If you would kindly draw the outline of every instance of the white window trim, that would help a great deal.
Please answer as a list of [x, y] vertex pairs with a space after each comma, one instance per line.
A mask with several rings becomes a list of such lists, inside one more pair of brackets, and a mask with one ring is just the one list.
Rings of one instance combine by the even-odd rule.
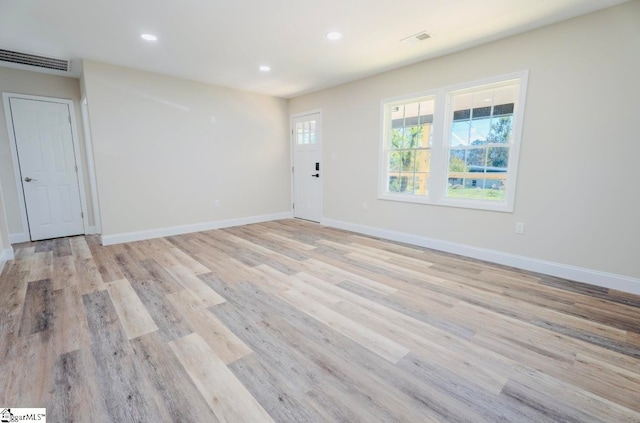
[[[378, 166], [378, 199], [382, 200], [465, 208], [505, 212], [513, 212], [515, 204], [515, 194], [517, 179], [520, 148], [522, 136], [528, 80], [528, 71], [517, 72], [449, 86], [434, 90], [424, 91], [382, 100], [380, 107], [381, 113]], [[513, 143], [510, 147], [507, 184], [505, 188], [506, 194], [504, 201], [477, 200], [446, 197], [447, 169], [447, 162], [446, 157], [448, 137], [446, 131], [451, 125], [452, 113], [447, 113], [448, 105], [448, 97], [451, 92], [502, 82], [515, 79], [520, 79], [519, 96], [513, 112]], [[405, 194], [396, 194], [387, 192], [387, 178], [388, 164], [385, 157], [385, 151], [387, 116], [387, 107], [397, 103], [404, 103], [411, 100], [429, 96], [435, 96], [435, 108], [433, 117], [431, 157], [428, 195], [424, 196]]]

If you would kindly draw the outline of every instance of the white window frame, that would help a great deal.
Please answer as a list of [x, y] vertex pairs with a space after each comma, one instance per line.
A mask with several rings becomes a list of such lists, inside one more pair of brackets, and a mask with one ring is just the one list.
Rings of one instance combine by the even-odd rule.
[[[393, 201], [506, 212], [513, 212], [514, 208], [520, 147], [525, 109], [528, 74], [528, 70], [449, 86], [434, 90], [420, 92], [402, 96], [384, 99], [381, 102], [381, 117], [379, 150], [378, 199]], [[513, 142], [510, 147], [505, 193], [505, 199], [501, 201], [446, 197], [448, 178], [448, 146], [453, 113], [449, 110], [450, 96], [456, 92], [504, 82], [519, 79], [518, 101], [514, 105], [512, 135]], [[394, 106], [411, 102], [429, 96], [435, 96], [435, 106], [433, 118], [430, 171], [427, 195], [419, 195], [388, 192], [388, 165], [385, 152], [391, 129], [389, 125], [389, 110]]]

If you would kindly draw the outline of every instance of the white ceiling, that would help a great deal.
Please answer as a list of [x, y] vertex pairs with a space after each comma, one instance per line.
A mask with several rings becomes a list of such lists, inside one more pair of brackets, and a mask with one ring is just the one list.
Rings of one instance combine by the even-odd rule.
[[[625, 0], [258, 0], [0, 0], [0, 48], [73, 60], [74, 76], [80, 73], [80, 59], [84, 58], [287, 98], [357, 79], [494, 40], [621, 3]], [[431, 39], [413, 44], [401, 43], [401, 39], [424, 30], [434, 35]], [[326, 40], [325, 34], [332, 30], [343, 32], [343, 38], [338, 42]], [[154, 33], [159, 40], [152, 44], [139, 38], [140, 33]], [[260, 64], [269, 64], [273, 70], [267, 74], [257, 71]]]

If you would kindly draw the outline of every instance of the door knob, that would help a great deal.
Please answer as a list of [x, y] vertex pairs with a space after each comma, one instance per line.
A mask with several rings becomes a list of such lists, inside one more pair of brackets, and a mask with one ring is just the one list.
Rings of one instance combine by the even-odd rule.
[[29, 177], [25, 177], [24, 180], [26, 182], [37, 181], [37, 179], [33, 179]]
[[315, 174], [313, 174], [310, 176], [315, 177], [319, 178], [320, 174], [319, 176], [319, 173]]

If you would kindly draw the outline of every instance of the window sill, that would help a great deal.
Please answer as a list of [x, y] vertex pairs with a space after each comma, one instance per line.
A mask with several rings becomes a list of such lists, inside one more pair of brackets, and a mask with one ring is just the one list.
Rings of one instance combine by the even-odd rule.
[[442, 198], [437, 201], [426, 196], [422, 196], [395, 194], [388, 194], [386, 193], [377, 195], [379, 200], [407, 203], [421, 204], [437, 206], [450, 207], [489, 211], [508, 213], [513, 213], [513, 206], [504, 201], [498, 202], [494, 201], [476, 200], [449, 198]]

